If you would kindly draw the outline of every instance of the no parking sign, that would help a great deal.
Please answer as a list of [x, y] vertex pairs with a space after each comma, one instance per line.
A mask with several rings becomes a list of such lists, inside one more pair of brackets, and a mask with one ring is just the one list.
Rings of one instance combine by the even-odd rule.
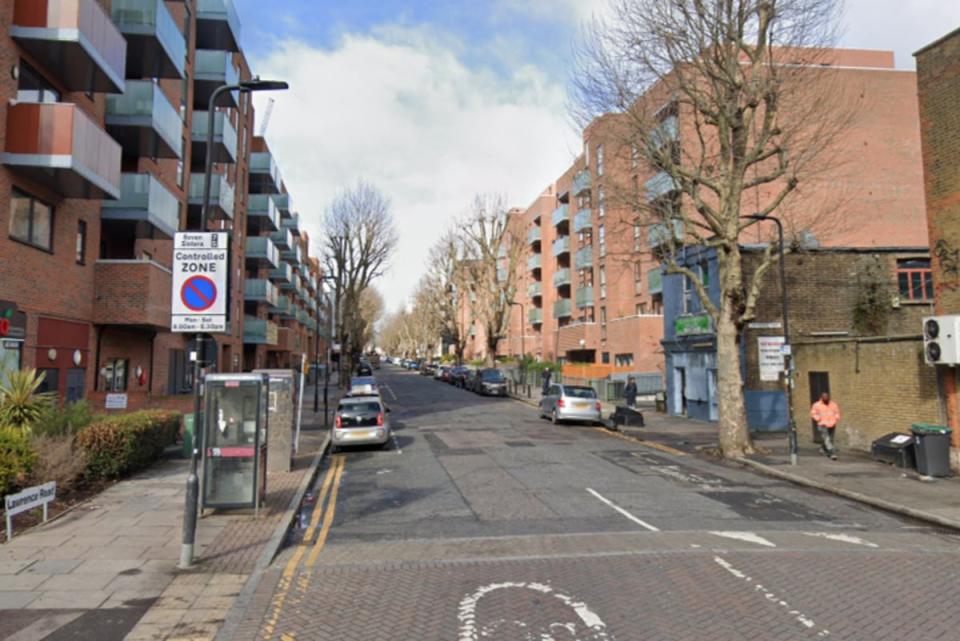
[[180, 232], [175, 235], [174, 246], [171, 331], [176, 332], [226, 332], [228, 303], [229, 237], [225, 232], [202, 233], [198, 232]]

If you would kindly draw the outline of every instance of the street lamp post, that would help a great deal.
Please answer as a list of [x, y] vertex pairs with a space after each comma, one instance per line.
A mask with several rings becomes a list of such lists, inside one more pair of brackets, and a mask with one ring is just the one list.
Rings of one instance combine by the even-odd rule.
[[[179, 567], [185, 569], [192, 566], [197, 520], [199, 508], [199, 478], [198, 474], [199, 454], [202, 450], [203, 430], [200, 423], [201, 405], [201, 359], [204, 353], [205, 341], [201, 332], [195, 336], [196, 354], [194, 365], [194, 446], [191, 458], [190, 472], [187, 478], [181, 552]], [[217, 99], [224, 93], [230, 91], [238, 91], [242, 93], [271, 90], [284, 90], [289, 87], [288, 83], [281, 81], [262, 80], [258, 77], [237, 84], [218, 87], [212, 92], [208, 103], [203, 195], [200, 222], [200, 232], [206, 232], [207, 228], [211, 189], [213, 162], [212, 150], [215, 130], [214, 116]]]
[[518, 306], [521, 310], [521, 351], [520, 368], [521, 374], [524, 384], [526, 384], [525, 359], [526, 358], [525, 341], [525, 325], [526, 321], [525, 310], [523, 303], [512, 300], [508, 301], [509, 306]]
[[[330, 360], [329, 355], [330, 349], [328, 346], [327, 353], [327, 361], [325, 369], [324, 404], [324, 428], [328, 427], [328, 396], [329, 374]], [[314, 413], [319, 412], [319, 375], [315, 375], [314, 396]], [[315, 370], [319, 371], [319, 324], [318, 324], [315, 354]], [[332, 331], [333, 321], [332, 316], [333, 312], [328, 306], [327, 312], [331, 330], [328, 340], [332, 339]], [[321, 282], [329, 280], [335, 280], [333, 276], [326, 275], [320, 277]], [[329, 295], [327, 299], [329, 302]]]

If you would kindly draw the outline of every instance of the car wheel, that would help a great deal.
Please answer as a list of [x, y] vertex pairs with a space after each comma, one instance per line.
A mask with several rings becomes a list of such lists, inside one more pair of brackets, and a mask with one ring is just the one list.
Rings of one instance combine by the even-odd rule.
[[558, 417], [557, 411], [555, 408], [550, 416], [552, 424], [557, 425], [561, 424], [560, 423], [560, 419]]

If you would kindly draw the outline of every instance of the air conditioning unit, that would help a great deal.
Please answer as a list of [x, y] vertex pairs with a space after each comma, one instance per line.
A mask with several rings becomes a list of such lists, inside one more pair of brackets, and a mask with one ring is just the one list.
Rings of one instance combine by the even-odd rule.
[[960, 365], [960, 315], [946, 315], [923, 318], [924, 359], [928, 365]]

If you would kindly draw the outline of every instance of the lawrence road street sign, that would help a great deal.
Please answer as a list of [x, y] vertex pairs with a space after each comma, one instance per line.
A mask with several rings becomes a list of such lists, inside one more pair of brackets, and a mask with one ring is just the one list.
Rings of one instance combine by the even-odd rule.
[[224, 232], [180, 232], [175, 235], [174, 244], [171, 331], [176, 332], [227, 332], [227, 314], [229, 299], [228, 278], [229, 260], [229, 235]]

